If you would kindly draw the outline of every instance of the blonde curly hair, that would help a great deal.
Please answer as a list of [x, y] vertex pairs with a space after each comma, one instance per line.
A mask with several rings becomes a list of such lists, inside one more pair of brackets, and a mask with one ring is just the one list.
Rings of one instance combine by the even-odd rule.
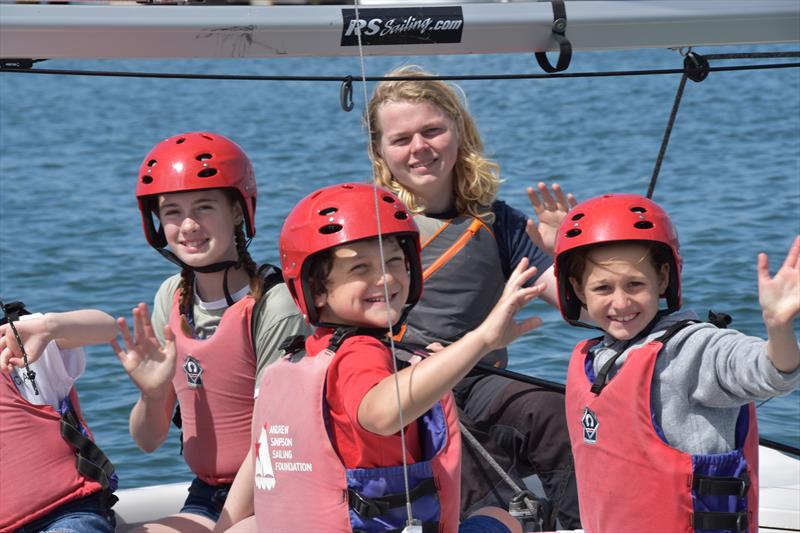
[[[366, 119], [371, 133], [369, 156], [372, 162], [374, 179], [382, 186], [394, 192], [412, 212], [419, 213], [423, 210], [414, 194], [394, 179], [379, 149], [382, 133], [377, 114], [383, 104], [389, 102], [428, 102], [441, 108], [454, 122], [460, 143], [453, 171], [454, 175], [453, 185], [456, 202], [456, 209], [459, 214], [470, 214], [490, 223], [494, 217], [488, 209], [496, 197], [500, 183], [498, 164], [483, 155], [483, 144], [475, 123], [467, 109], [466, 98], [460, 87], [437, 80], [422, 79], [399, 81], [383, 81], [378, 83], [368, 105], [368, 115]], [[398, 68], [387, 73], [386, 77], [419, 77], [432, 75], [420, 67], [411, 65]]]

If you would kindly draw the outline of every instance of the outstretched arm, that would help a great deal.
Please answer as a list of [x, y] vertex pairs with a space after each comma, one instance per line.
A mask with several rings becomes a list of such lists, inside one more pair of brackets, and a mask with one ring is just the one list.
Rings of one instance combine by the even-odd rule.
[[154, 334], [147, 307], [144, 303], [140, 303], [133, 311], [134, 335], [132, 336], [125, 319], [121, 317], [116, 320], [125, 346], [124, 350], [115, 339], [111, 342], [112, 347], [132, 381], [140, 390], [140, 397], [130, 413], [129, 430], [135, 442], [143, 451], [150, 452], [159, 447], [167, 437], [173, 408], [176, 398], [171, 381], [175, 371], [176, 354], [173, 333], [167, 325], [164, 329], [165, 345], [161, 346]]
[[781, 372], [792, 372], [800, 366], [800, 352], [796, 335], [793, 328], [793, 321], [800, 313], [800, 236], [797, 235], [782, 265], [774, 277], [770, 277], [766, 253], [759, 253], [757, 262], [758, 276], [759, 300], [768, 337], [767, 353], [774, 366]]
[[[61, 350], [108, 342], [114, 338], [116, 331], [113, 318], [105, 312], [93, 308], [73, 311], [49, 313], [31, 319], [15, 321], [14, 326], [19, 334], [30, 363], [37, 361], [50, 341], [55, 341]], [[5, 324], [0, 327], [0, 368], [11, 371], [15, 367], [23, 367], [22, 351], [9, 324]]]
[[[397, 373], [403, 422], [407, 423], [421, 416], [453, 388], [485, 354], [508, 345], [521, 335], [539, 326], [542, 321], [537, 317], [530, 317], [518, 323], [515, 319], [516, 313], [534, 298], [540, 294], [545, 287], [541, 284], [524, 288], [525, 283], [536, 275], [536, 267], [527, 268], [528, 260], [524, 258], [511, 274], [500, 299], [482, 324], [459, 340], [415, 365], [404, 369]], [[391, 435], [400, 430], [400, 424], [394, 374], [386, 377], [366, 393], [358, 408], [358, 422], [367, 430], [380, 435]]]
[[565, 195], [558, 183], [552, 185], [552, 195], [544, 182], [539, 182], [537, 186], [538, 192], [531, 187], [527, 189], [528, 196], [538, 220], [538, 225], [529, 219], [526, 227], [526, 231], [533, 242], [539, 249], [551, 256], [554, 255], [556, 235], [559, 225], [570, 209], [577, 204], [576, 198], [570, 193]]

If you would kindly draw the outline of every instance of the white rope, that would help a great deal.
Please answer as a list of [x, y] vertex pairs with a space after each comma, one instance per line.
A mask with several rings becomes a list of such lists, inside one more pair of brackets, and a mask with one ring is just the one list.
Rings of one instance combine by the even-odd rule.
[[[374, 203], [378, 232], [378, 242], [384, 293], [392, 363], [393, 367], [400, 433], [404, 484], [406, 498], [407, 526], [403, 531], [410, 531], [413, 526], [413, 518], [408, 475], [407, 453], [405, 439], [404, 423], [399, 383], [394, 340], [394, 333], [389, 304], [389, 294], [383, 249], [383, 244], [379, 206], [379, 193], [377, 183], [373, 176], [373, 191]], [[368, 112], [368, 94], [361, 31], [359, 8], [359, 0], [354, 0], [355, 16], [356, 20], [355, 29], [357, 39], [364, 104], [364, 115], [367, 126], [368, 151], [372, 149], [372, 132]]]

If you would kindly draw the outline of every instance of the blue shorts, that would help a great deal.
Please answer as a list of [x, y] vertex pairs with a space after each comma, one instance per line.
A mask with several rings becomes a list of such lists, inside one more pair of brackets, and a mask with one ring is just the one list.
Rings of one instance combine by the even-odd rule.
[[189, 494], [180, 512], [195, 514], [207, 517], [216, 522], [219, 518], [222, 509], [226, 500], [231, 484], [217, 485], [211, 485], [196, 477], [192, 482], [189, 488]]
[[468, 518], [461, 523], [458, 530], [458, 533], [511, 533], [508, 527], [498, 520], [490, 516], [482, 515], [476, 515]]
[[66, 533], [114, 533], [116, 526], [116, 515], [103, 501], [103, 497], [99, 494], [94, 494], [89, 496], [69, 502], [57, 508], [45, 516], [19, 528], [15, 533], [47, 533], [51, 532]]

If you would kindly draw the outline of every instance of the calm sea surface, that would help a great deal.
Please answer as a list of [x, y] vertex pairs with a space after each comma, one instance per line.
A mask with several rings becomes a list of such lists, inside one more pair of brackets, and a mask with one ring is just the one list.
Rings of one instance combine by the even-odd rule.
[[[145, 243], [134, 196], [137, 168], [147, 151], [162, 138], [188, 130], [212, 130], [233, 137], [251, 156], [259, 179], [258, 234], [250, 250], [258, 261], [277, 261], [276, 239], [283, 218], [299, 198], [322, 185], [369, 178], [365, 133], [359, 118], [363, 103], [363, 86], [355, 84], [356, 111], [347, 114], [339, 108], [339, 83], [208, 81], [0, 74], [0, 297], [23, 300], [34, 312], [96, 306], [114, 315], [126, 315], [139, 300], [150, 303], [161, 281], [176, 270]], [[757, 300], [756, 253], [768, 252], [773, 273], [800, 228], [800, 69], [713, 73], [700, 85], [689, 81], [654, 197], [670, 212], [679, 229], [684, 260], [683, 285], [684, 305], [704, 315], [709, 308], [733, 314], [735, 327], [751, 335], [765, 335]], [[679, 80], [677, 75], [583, 79], [461, 82], [490, 154], [502, 165], [502, 198], [531, 213], [523, 190], [538, 180], [557, 180], [581, 199], [606, 192], [645, 193]], [[84, 409], [97, 439], [118, 467], [123, 488], [190, 478], [178, 450], [177, 433], [152, 455], [139, 452], [128, 435], [127, 416], [138, 395], [108, 345], [88, 349], [88, 370], [78, 384]], [[47, 61], [41, 67], [142, 71], [293, 75], [360, 75], [358, 58], [180, 61]], [[513, 370], [563, 382], [569, 350], [588, 333], [565, 325], [555, 311], [538, 302], [528, 312], [541, 314], [546, 324], [511, 346]], [[366, 58], [367, 75], [379, 75], [402, 62], [419, 64], [443, 75], [537, 73], [534, 57], [525, 55], [405, 58]], [[576, 53], [570, 72], [680, 67], [682, 58], [674, 51]], [[771, 401], [759, 408], [760, 431], [767, 437], [800, 447], [800, 392]], [[700, 53], [745, 50], [720, 48]], [[760, 50], [790, 49], [785, 47], [756, 47]]]

